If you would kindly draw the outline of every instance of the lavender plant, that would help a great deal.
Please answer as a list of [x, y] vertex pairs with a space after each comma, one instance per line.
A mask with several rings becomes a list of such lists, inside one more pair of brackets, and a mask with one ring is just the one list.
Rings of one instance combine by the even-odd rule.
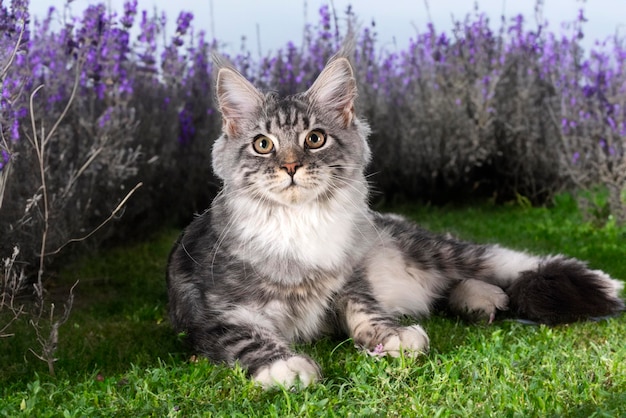
[[[6, 191], [12, 176], [13, 161], [15, 157], [13, 150], [13, 145], [19, 138], [17, 118], [22, 111], [18, 105], [23, 92], [22, 80], [11, 77], [10, 70], [16, 61], [20, 61], [24, 54], [29, 33], [26, 28], [28, 18], [27, 9], [23, 4], [17, 3], [11, 9], [0, 5], [0, 25], [3, 35], [0, 39], [0, 80], [2, 84], [2, 91], [0, 101], [0, 210], [2, 210]], [[4, 268], [0, 271], [0, 315], [0, 338], [11, 336], [11, 326], [24, 312], [23, 306], [16, 301], [16, 296], [26, 287], [26, 277], [19, 264], [20, 247], [15, 244], [12, 249], [0, 253]]]
[[[56, 255], [73, 234], [85, 234], [80, 228], [90, 227], [90, 220], [98, 216], [89, 213], [91, 204], [106, 200], [104, 195], [94, 196], [107, 190], [94, 181], [123, 179], [134, 162], [133, 154], [122, 148], [125, 130], [134, 124], [116, 113], [124, 105], [123, 90], [127, 88], [123, 71], [100, 65], [98, 59], [125, 52], [124, 36], [119, 36], [110, 43], [100, 37], [103, 19], [102, 9], [90, 8], [85, 13], [80, 30], [74, 35], [71, 30], [63, 31], [57, 36], [49, 31], [49, 19], [41, 25], [41, 31], [31, 35], [26, 29], [28, 24], [27, 2], [13, 1], [10, 10], [2, 9], [3, 27], [14, 28], [15, 39], [7, 41], [14, 45], [2, 73], [3, 91], [2, 139], [3, 153], [9, 156], [2, 166], [2, 190], [7, 199], [3, 201], [0, 228], [3, 238], [0, 246], [4, 259], [0, 312], [10, 315], [0, 323], [0, 334], [4, 336], [12, 323], [25, 312], [24, 304], [15, 305], [15, 297], [20, 291], [32, 289], [34, 301], [29, 320], [40, 344], [40, 350], [31, 350], [40, 359], [46, 361], [53, 375], [59, 327], [67, 320], [73, 301], [73, 287], [60, 316], [55, 311], [55, 303], [47, 303], [44, 285], [45, 269], [52, 255]], [[69, 47], [65, 54], [69, 59], [51, 49], [37, 50], [42, 46], [41, 37], [47, 36]], [[62, 68], [72, 75], [67, 78], [57, 77], [54, 70]], [[72, 103], [80, 101], [82, 114], [72, 111]], [[103, 75], [113, 88], [102, 88], [100, 81]], [[50, 90], [43, 89], [46, 84], [50, 85]]]
[[[559, 56], [560, 62], [553, 63], [565, 67], [568, 71], [552, 74], [560, 93], [560, 102], [554, 108], [552, 113], [554, 124], [558, 126], [561, 140], [561, 159], [570, 177], [579, 190], [587, 190], [601, 184], [608, 190], [608, 212], [614, 216], [616, 222], [622, 225], [626, 223], [626, 49], [623, 38], [616, 35], [598, 43], [588, 56], [583, 57], [574, 40], [565, 38], [560, 41], [561, 48], [568, 47], [569, 55]], [[574, 32], [578, 35], [578, 27], [586, 20], [581, 9]]]
[[[186, 158], [199, 159], [191, 151], [198, 141], [191, 141], [197, 133], [203, 133], [203, 121], [210, 120], [210, 94], [196, 106], [192, 101], [209, 91], [208, 63], [209, 48], [201, 33], [195, 42], [193, 31], [189, 30], [190, 14], [180, 14], [177, 31], [158, 58], [157, 37], [162, 34], [166, 23], [164, 16], [151, 16], [144, 11], [140, 23], [143, 31], [137, 40], [131, 40], [130, 31], [137, 16], [137, 1], [128, 1], [120, 16], [101, 4], [89, 6], [80, 17], [71, 17], [60, 30], [51, 30], [51, 23], [57, 12], [52, 8], [43, 22], [35, 22], [27, 53], [9, 71], [10, 80], [23, 80], [21, 91], [31, 91], [38, 85], [43, 85], [34, 101], [35, 125], [45, 129], [55, 126], [55, 140], [48, 143], [47, 184], [51, 191], [50, 216], [56, 227], [48, 235], [48, 250], [52, 252], [70, 238], [82, 235], [99, 223], [140, 178], [175, 178], [179, 180], [166, 185], [148, 181], [146, 205], [138, 204], [128, 208], [129, 219], [135, 220], [146, 214], [154, 205], [152, 200], [172, 202], [168, 192], [184, 194], [180, 187], [186, 180], [165, 155], [173, 155], [177, 164]], [[22, 242], [21, 252], [25, 258], [36, 258], [37, 244], [28, 239], [29, 229], [36, 230], [43, 216], [36, 213], [23, 217], [24, 201], [37, 199], [38, 174], [32, 169], [34, 156], [28, 136], [32, 136], [27, 103], [22, 99], [11, 115], [11, 127], [14, 136], [12, 153], [21, 155], [13, 164], [15, 176], [22, 180], [5, 191], [12, 198], [5, 202], [0, 230], [7, 239], [0, 245], [5, 252], [13, 242]], [[97, 243], [113, 233], [108, 231], [91, 241]], [[73, 106], [65, 109], [74, 88]], [[63, 112], [63, 124], [53, 126]], [[197, 163], [192, 165], [196, 172], [202, 171]], [[37, 204], [29, 208], [37, 212]], [[170, 169], [172, 176], [163, 176]], [[185, 41], [190, 45], [184, 50]]]

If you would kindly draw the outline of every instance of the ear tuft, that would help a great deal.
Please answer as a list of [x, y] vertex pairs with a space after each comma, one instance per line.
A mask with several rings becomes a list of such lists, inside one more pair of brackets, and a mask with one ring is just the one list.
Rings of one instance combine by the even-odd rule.
[[357, 94], [356, 80], [355, 80], [352, 68], [347, 58], [343, 57], [339, 57], [330, 61], [323, 70], [311, 87], [306, 93], [317, 106], [334, 111], [337, 117], [346, 128], [354, 120], [354, 104]]
[[223, 118], [223, 131], [230, 136], [236, 136], [240, 129], [241, 122], [249, 118], [256, 113], [263, 102], [263, 95], [247, 80], [240, 73], [233, 69], [228, 67], [219, 69], [216, 85], [218, 105]]

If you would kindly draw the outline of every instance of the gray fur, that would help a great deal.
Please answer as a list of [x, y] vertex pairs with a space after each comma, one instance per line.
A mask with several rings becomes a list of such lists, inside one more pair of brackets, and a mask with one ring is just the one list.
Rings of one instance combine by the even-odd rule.
[[[428, 336], [418, 325], [403, 327], [397, 321], [398, 315], [426, 316], [437, 302], [444, 302], [455, 312], [493, 320], [497, 312], [508, 309], [510, 296], [552, 300], [544, 291], [559, 292], [559, 285], [549, 288], [542, 284], [552, 279], [565, 280], [558, 273], [560, 265], [568, 267], [565, 274], [578, 276], [571, 283], [585, 282], [585, 286], [568, 285], [567, 292], [557, 299], [563, 303], [584, 298], [576, 289], [595, 292], [593, 302], [569, 314], [566, 307], [536, 306], [533, 300], [510, 300], [516, 314], [549, 323], [619, 312], [624, 306], [618, 296], [623, 284], [564, 257], [539, 257], [494, 246], [477, 245], [430, 233], [397, 215], [375, 213], [368, 208], [368, 186], [364, 174], [370, 155], [367, 137], [370, 128], [354, 114], [356, 85], [349, 61], [341, 56], [332, 59], [308, 92], [283, 98], [271, 93], [261, 93], [232, 68], [220, 68], [217, 80], [217, 94], [223, 118], [223, 135], [214, 143], [213, 166], [224, 186], [210, 208], [188, 225], [171, 252], [167, 273], [171, 321], [176, 330], [186, 332], [195, 351], [217, 362], [240, 363], [262, 386], [308, 384], [319, 378], [320, 370], [314, 361], [291, 350], [292, 342], [311, 341], [326, 333], [345, 333], [359, 346], [376, 354], [418, 354], [428, 349]], [[319, 148], [307, 145], [306, 135], [315, 130], [314, 140], [325, 144]], [[253, 144], [259, 137], [271, 152], [260, 154]]]

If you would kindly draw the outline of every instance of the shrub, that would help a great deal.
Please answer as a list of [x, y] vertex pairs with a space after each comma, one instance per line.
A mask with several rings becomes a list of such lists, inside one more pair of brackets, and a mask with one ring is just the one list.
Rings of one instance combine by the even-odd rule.
[[[196, 209], [206, 204], [213, 187], [208, 166], [208, 147], [195, 136], [211, 136], [207, 130], [216, 131], [208, 66], [209, 47], [201, 33], [196, 39], [189, 29], [190, 14], [180, 14], [178, 31], [158, 57], [157, 39], [166, 24], [164, 17], [142, 13], [140, 24], [142, 33], [134, 44], [129, 37], [137, 14], [136, 1], [126, 3], [124, 14], [118, 16], [102, 4], [89, 6], [80, 18], [73, 17], [63, 28], [54, 31], [51, 24], [57, 13], [51, 8], [45, 20], [34, 24], [35, 29], [7, 73], [6, 85], [15, 86], [20, 95], [11, 100], [11, 123], [3, 123], [11, 137], [3, 149], [3, 172], [7, 178], [0, 230], [4, 238], [0, 246], [4, 253], [19, 241], [24, 258], [35, 258], [38, 249], [32, 231], [40, 230], [43, 214], [40, 204], [27, 204], [41, 202], [41, 186], [32, 139], [28, 94], [42, 84], [34, 98], [32, 112], [39, 135], [46, 134], [64, 112], [66, 103], [73, 101], [47, 146], [47, 186], [50, 191], [50, 223], [54, 225], [48, 238], [48, 251], [57, 248], [71, 238], [82, 235], [99, 224], [136, 183], [144, 178], [147, 186], [138, 199], [131, 200], [127, 212], [126, 229], [148, 217], [152, 224], [141, 224], [152, 228], [165, 214], [174, 219], [178, 214], [172, 202], [182, 203], [188, 210], [204, 194], [204, 201]], [[110, 229], [92, 242], [100, 242], [116, 230]]]
[[[587, 57], [583, 58], [578, 46], [574, 43], [570, 42], [560, 46], [562, 52], [565, 45], [569, 54], [558, 56], [561, 60], [550, 63], [554, 82], [560, 93], [560, 105], [552, 115], [555, 124], [560, 126], [561, 153], [560, 158], [567, 169], [567, 173], [580, 190], [588, 190], [598, 185], [604, 185], [608, 191], [608, 210], [620, 225], [626, 223], [626, 46], [623, 39], [616, 35], [601, 42], [596, 42], [596, 46]], [[567, 71], [556, 72], [558, 66], [565, 66]], [[582, 11], [578, 20], [585, 21]], [[592, 199], [587, 199], [586, 205], [592, 204]]]

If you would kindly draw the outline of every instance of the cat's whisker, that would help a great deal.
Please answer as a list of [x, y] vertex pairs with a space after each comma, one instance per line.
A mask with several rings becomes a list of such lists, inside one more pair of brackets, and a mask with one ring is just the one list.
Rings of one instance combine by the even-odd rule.
[[201, 263], [194, 258], [187, 249], [184, 241], [185, 237], [182, 237], [180, 241], [180, 245], [186, 254], [196, 265], [201, 266]]
[[354, 184], [354, 180], [350, 178], [344, 177], [337, 175], [332, 175], [332, 177], [331, 178], [338, 182], [340, 182], [345, 185], [350, 187], [351, 188], [356, 192], [366, 199], [368, 198], [368, 191], [358, 187], [358, 184], [362, 185], [362, 183], [357, 183], [357, 185]]

